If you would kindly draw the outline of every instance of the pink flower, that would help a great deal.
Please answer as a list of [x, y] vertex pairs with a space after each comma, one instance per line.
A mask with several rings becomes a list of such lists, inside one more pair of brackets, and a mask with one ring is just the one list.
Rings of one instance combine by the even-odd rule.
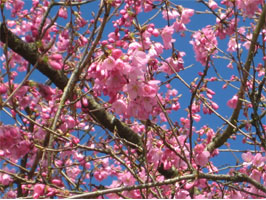
[[92, 168], [91, 167], [91, 166], [90, 162], [86, 162], [85, 164], [85, 168], [88, 169]]
[[182, 12], [181, 20], [181, 24], [182, 23], [186, 24], [190, 22], [190, 17], [194, 15], [194, 10], [192, 9], [184, 8]]
[[13, 17], [18, 13], [19, 13], [20, 10], [21, 12], [21, 8], [22, 9], [24, 5], [24, 1], [20, 0], [14, 0], [12, 3], [13, 7], [12, 11], [12, 15]]
[[219, 108], [218, 104], [214, 103], [216, 102], [211, 102], [211, 107], [215, 110], [217, 110]]
[[11, 191], [8, 191], [4, 197], [5, 198], [12, 199], [16, 199], [17, 198], [17, 194], [16, 191], [15, 191], [9, 190]]
[[101, 170], [97, 170], [94, 172], [94, 176], [96, 180], [101, 181], [107, 178], [108, 174], [106, 170], [102, 169]]
[[163, 48], [164, 48], [162, 44], [157, 42], [156, 44], [155, 42], [154, 46], [153, 44], [149, 50], [149, 56], [152, 58], [156, 57], [157, 56], [158, 56], [163, 53]]
[[86, 45], [88, 41], [87, 38], [80, 34], [80, 36], [77, 42], [78, 42], [79, 46], [85, 46]]
[[228, 46], [227, 51], [231, 52], [235, 52], [237, 49], [238, 47], [239, 49], [241, 45], [236, 43], [236, 39], [232, 37], [231, 37], [228, 43]]
[[50, 63], [49, 64], [53, 69], [57, 70], [61, 70], [63, 68], [62, 64], [59, 63], [59, 62], [52, 60], [48, 62]]
[[264, 1], [260, 0], [237, 0], [236, 3], [237, 7], [243, 10], [243, 11], [248, 17], [252, 17], [253, 16], [255, 12], [259, 11], [259, 5], [263, 4]]
[[242, 164], [246, 165], [250, 165], [253, 159], [253, 156], [251, 152], [246, 152], [248, 153], [243, 153], [241, 157], [242, 157], [242, 158], [245, 162]]
[[185, 199], [189, 198], [189, 192], [187, 190], [181, 189], [177, 191], [175, 197], [177, 199]]
[[203, 152], [205, 148], [206, 147], [202, 144], [197, 144], [199, 145], [196, 145], [194, 149], [195, 153], [199, 154]]
[[231, 190], [233, 191], [231, 192], [229, 198], [232, 199], [244, 199], [244, 198], [240, 191]]
[[160, 34], [158, 29], [154, 29], [152, 33], [152, 34], [154, 37], [158, 37]]
[[62, 54], [58, 54], [57, 53], [50, 55], [49, 58], [55, 61], [58, 61], [62, 60]]
[[116, 59], [120, 58], [123, 54], [122, 50], [120, 49], [113, 49], [112, 52], [112, 56]]
[[2, 173], [0, 173], [0, 183], [5, 186], [12, 182], [12, 179], [10, 175]]
[[134, 51], [132, 59], [132, 64], [138, 67], [144, 66], [148, 63], [149, 57], [146, 53], [142, 51], [137, 50], [135, 51]]
[[195, 162], [197, 165], [204, 166], [207, 164], [210, 156], [210, 153], [208, 151], [204, 151], [201, 153], [199, 153], [195, 155]]
[[195, 121], [198, 122], [200, 121], [201, 117], [199, 114], [193, 114], [192, 116]]
[[176, 41], [172, 39], [172, 35], [174, 32], [174, 30], [172, 26], [168, 27], [170, 26], [166, 26], [163, 30], [161, 35], [163, 40], [164, 46], [165, 49], [169, 49], [172, 48], [172, 42], [174, 42]]
[[59, 187], [63, 187], [64, 186], [63, 182], [59, 179], [54, 179], [52, 180], [52, 184], [53, 184]]
[[138, 82], [134, 82], [132, 81], [125, 85], [124, 90], [124, 92], [127, 92], [131, 100], [133, 100], [140, 94], [141, 94], [142, 89], [142, 85]]
[[238, 100], [238, 96], [236, 95], [234, 95], [233, 98], [228, 101], [227, 104], [229, 107], [235, 109], [237, 105]]
[[135, 184], [135, 179], [130, 172], [126, 172], [124, 173], [120, 173], [118, 177], [120, 181], [125, 185], [123, 186], [131, 186]]
[[233, 69], [233, 65], [231, 61], [227, 66], [227, 68], [232, 69]]
[[79, 27], [84, 27], [87, 23], [86, 19], [85, 21], [84, 18], [82, 18], [79, 14], [78, 17], [76, 19], [76, 23], [77, 23]]
[[7, 87], [5, 84], [1, 83], [0, 84], [0, 95], [3, 94], [5, 94], [6, 93], [8, 88]]
[[209, 0], [208, 5], [212, 10], [213, 8], [213, 10], [218, 8], [218, 7], [217, 3], [213, 0]]
[[39, 91], [43, 98], [44, 97], [47, 101], [48, 99], [48, 101], [54, 99], [51, 97], [56, 94], [55, 89], [52, 88], [46, 85], [40, 84], [38, 84]]
[[158, 89], [158, 84], [161, 82], [158, 80], [153, 80], [149, 81], [146, 85], [145, 83], [142, 89], [143, 93], [142, 92], [142, 96], [147, 97], [149, 97], [154, 98], [156, 95], [159, 88]]
[[166, 61], [168, 62], [163, 62], [162, 66], [160, 68], [162, 71], [170, 75], [174, 73], [173, 68], [176, 72], [180, 72], [179, 71], [184, 69], [184, 65], [183, 56], [185, 56], [185, 52], [179, 52], [178, 58], [173, 59], [172, 57], [167, 58]]
[[184, 23], [182, 23], [178, 20], [176, 20], [173, 25], [174, 30], [177, 32], [181, 32], [186, 30], [186, 25], [185, 27]]
[[43, 184], [38, 184], [34, 185], [34, 190], [33, 197], [34, 199], [38, 199], [40, 196], [44, 194], [45, 185]]
[[75, 180], [81, 172], [81, 169], [80, 171], [79, 166], [75, 166], [71, 167], [67, 167], [67, 168], [66, 172], [67, 170], [67, 175], [73, 180]]
[[206, 62], [209, 55], [214, 54], [217, 52], [216, 47], [218, 43], [213, 30], [212, 30], [211, 26], [207, 26], [200, 31], [195, 32], [193, 35], [193, 40], [190, 41], [190, 42], [193, 46], [194, 51], [196, 56], [196, 60], [200, 62], [202, 65], [206, 65]]
[[104, 69], [111, 71], [114, 67], [115, 65], [115, 59], [111, 56], [110, 56], [104, 60], [101, 66], [103, 70]]
[[121, 99], [119, 99], [115, 101], [112, 105], [112, 106], [117, 114], [125, 114], [127, 110], [127, 105], [125, 101]]
[[173, 9], [174, 10], [168, 10], [168, 13], [167, 10], [163, 10], [162, 13], [163, 17], [165, 20], [172, 19], [177, 19], [175, 18], [179, 17], [179, 12], [178, 14], [177, 10]]
[[67, 11], [66, 7], [61, 7], [59, 10], [58, 16], [63, 18], [66, 19], [67, 19], [68, 15], [67, 16]]
[[251, 42], [253, 35], [252, 33], [246, 35], [247, 40], [246, 41], [243, 45], [247, 50], [249, 50], [251, 43]]
[[251, 173], [250, 177], [258, 182], [260, 182], [262, 176], [260, 175], [262, 175], [261, 172], [256, 169], [253, 169], [252, 173]]
[[261, 167], [265, 165], [266, 158], [261, 155], [260, 153], [257, 153], [253, 159], [252, 162], [253, 165], [257, 167]]

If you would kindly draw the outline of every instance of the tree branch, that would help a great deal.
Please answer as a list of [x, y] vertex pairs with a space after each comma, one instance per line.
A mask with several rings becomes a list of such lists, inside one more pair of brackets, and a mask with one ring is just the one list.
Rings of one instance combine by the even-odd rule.
[[95, 198], [99, 196], [112, 193], [116, 193], [125, 191], [129, 191], [139, 189], [150, 188], [152, 187], [173, 184], [180, 181], [184, 180], [205, 179], [216, 181], [220, 180], [224, 181], [235, 182], [246, 182], [251, 184], [261, 191], [266, 192], [266, 187], [261, 184], [248, 176], [244, 174], [238, 173], [237, 172], [234, 176], [230, 175], [216, 174], [210, 174], [200, 173], [198, 174], [194, 174], [186, 175], [169, 179], [159, 182], [142, 184], [138, 185], [135, 185], [127, 187], [122, 187], [114, 188], [103, 190], [99, 190], [94, 192], [90, 192], [78, 195], [76, 195], [68, 197], [70, 199], [92, 198]]
[[[243, 78], [241, 86], [238, 93], [238, 100], [237, 105], [231, 117], [230, 122], [232, 125], [236, 126], [238, 118], [242, 105], [242, 100], [244, 96], [245, 91], [249, 73], [250, 69], [250, 66], [254, 56], [256, 44], [260, 31], [264, 25], [265, 21], [266, 11], [266, 4], [265, 4], [257, 25], [254, 32], [249, 50], [247, 59], [244, 66], [243, 73]], [[211, 152], [217, 148], [223, 145], [232, 134], [235, 133], [234, 127], [230, 125], [228, 125], [226, 129], [221, 135], [217, 135], [213, 140], [212, 142], [208, 144], [207, 149]]]
[[[38, 52], [36, 45], [33, 43], [28, 43], [22, 40], [8, 29], [3, 23], [0, 23], [0, 40], [4, 43], [8, 44], [8, 47], [21, 56], [31, 64], [33, 65], [38, 62], [37, 68], [40, 72], [49, 78], [59, 89], [64, 90], [68, 82], [68, 78], [61, 71], [57, 71], [52, 69], [47, 62], [40, 58], [40, 54]], [[133, 131], [125, 124], [119, 120], [114, 116], [106, 111], [103, 107], [94, 100], [93, 97], [87, 96], [88, 102], [88, 107], [91, 111], [89, 112], [91, 116], [110, 131], [112, 132], [116, 131], [119, 136], [136, 145], [142, 148], [142, 141], [139, 135]]]

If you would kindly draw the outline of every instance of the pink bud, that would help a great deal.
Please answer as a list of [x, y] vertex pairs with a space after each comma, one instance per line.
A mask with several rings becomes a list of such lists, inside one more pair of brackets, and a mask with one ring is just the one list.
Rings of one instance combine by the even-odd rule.
[[62, 59], [62, 55], [60, 54], [53, 54], [50, 56], [48, 57], [53, 60], [58, 61]]
[[220, 107], [214, 102], [212, 102], [211, 105], [214, 110], [216, 110]]
[[52, 60], [53, 61], [49, 61], [50, 66], [54, 69], [57, 70], [61, 70], [62, 69], [62, 65], [61, 64], [57, 62]]
[[238, 100], [238, 96], [236, 95], [234, 95], [233, 98], [228, 101], [227, 104], [229, 107], [235, 109], [237, 105]]
[[158, 37], [160, 34], [158, 29], [154, 29], [152, 33], [152, 34], [154, 37]]
[[7, 88], [5, 84], [0, 83], [0, 94], [3, 94], [7, 92]]
[[208, 4], [211, 9], [213, 9], [213, 10], [218, 8], [218, 6], [216, 2], [212, 0], [209, 0], [209, 3]]

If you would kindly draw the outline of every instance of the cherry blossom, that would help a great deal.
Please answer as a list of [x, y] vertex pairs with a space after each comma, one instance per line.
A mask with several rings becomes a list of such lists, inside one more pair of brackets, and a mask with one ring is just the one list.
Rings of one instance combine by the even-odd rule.
[[266, 198], [265, 131], [265, 62], [266, 58], [265, 45], [265, 6], [263, 0], [224, 0], [220, 1], [208, 0], [186, 3], [181, 1], [143, 0], [83, 1], [38, 1], [6, 0], [1, 2], [0, 47], [2, 51], [0, 75], [0, 177], [1, 193], [3, 198], [155, 198]]
[[163, 40], [165, 50], [166, 49], [170, 49], [172, 46], [172, 42], [176, 42], [174, 41], [176, 40], [172, 39], [172, 34], [173, 36], [174, 31], [173, 27], [166, 26], [162, 31], [161, 35]]
[[230, 99], [227, 103], [227, 104], [229, 107], [234, 109], [235, 108], [236, 108], [238, 100], [238, 96], [236, 95], [235, 95], [231, 98], [233, 99]]

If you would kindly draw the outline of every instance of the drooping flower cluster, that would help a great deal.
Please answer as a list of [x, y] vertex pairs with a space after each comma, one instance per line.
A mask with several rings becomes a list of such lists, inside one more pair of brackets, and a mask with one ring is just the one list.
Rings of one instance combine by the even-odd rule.
[[136, 42], [134, 46], [132, 43], [129, 49], [130, 54], [124, 54], [121, 50], [117, 49], [112, 49], [112, 55], [109, 56], [101, 62], [97, 64], [93, 64], [89, 69], [88, 74], [88, 78], [95, 78], [95, 90], [100, 96], [101, 92], [110, 97], [110, 102], [113, 103], [112, 106], [117, 114], [123, 114], [127, 117], [132, 116], [137, 117], [143, 119], [147, 119], [153, 111], [153, 107], [155, 106], [157, 101], [156, 96], [158, 92], [158, 85], [161, 81], [153, 80], [145, 80], [144, 74], [146, 73], [147, 68], [147, 64], [149, 60], [149, 55], [142, 51], [137, 49], [141, 47]]
[[0, 126], [0, 155], [5, 157], [8, 158], [16, 160], [28, 153], [31, 148], [31, 144], [29, 140], [23, 138], [23, 134], [19, 131], [18, 127], [15, 127], [10, 125]]
[[217, 53], [217, 49], [216, 48], [218, 44], [217, 40], [211, 26], [207, 26], [200, 31], [195, 32], [192, 37], [194, 38], [189, 42], [193, 45], [193, 49], [195, 53], [196, 60], [200, 62], [201, 64], [205, 66], [207, 64], [206, 62], [209, 56], [210, 56]]
[[236, 1], [236, 5], [237, 5], [239, 9], [242, 9], [245, 15], [249, 17], [252, 17], [253, 16], [255, 12], [259, 11], [259, 6], [262, 5], [263, 5], [264, 1], [262, 0], [238, 0]]

